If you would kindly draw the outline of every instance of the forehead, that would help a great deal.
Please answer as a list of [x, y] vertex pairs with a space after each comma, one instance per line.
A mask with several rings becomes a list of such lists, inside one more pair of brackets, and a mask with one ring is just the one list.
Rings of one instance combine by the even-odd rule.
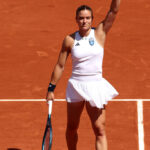
[[78, 14], [78, 16], [91, 16], [92, 14], [90, 10], [84, 9], [86, 10], [81, 10]]

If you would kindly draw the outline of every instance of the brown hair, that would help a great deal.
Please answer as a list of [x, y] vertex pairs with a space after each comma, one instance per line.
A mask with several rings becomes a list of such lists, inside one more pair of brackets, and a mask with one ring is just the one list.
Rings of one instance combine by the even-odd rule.
[[81, 6], [77, 8], [76, 13], [76, 19], [80, 11], [85, 10], [89, 10], [91, 12], [92, 20], [93, 18], [93, 11], [89, 6], [85, 5], [81, 5]]

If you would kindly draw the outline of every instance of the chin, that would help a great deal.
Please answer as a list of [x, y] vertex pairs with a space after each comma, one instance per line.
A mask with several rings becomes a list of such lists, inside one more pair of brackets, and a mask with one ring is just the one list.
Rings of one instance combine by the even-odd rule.
[[87, 31], [91, 28], [87, 27], [83, 27], [79, 30], [86, 31]]

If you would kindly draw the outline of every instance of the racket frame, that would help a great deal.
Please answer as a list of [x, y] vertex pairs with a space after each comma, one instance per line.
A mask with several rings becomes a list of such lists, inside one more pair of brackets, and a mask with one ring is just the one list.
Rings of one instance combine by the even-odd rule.
[[49, 146], [48, 150], [51, 150], [52, 144], [52, 127], [51, 120], [52, 106], [52, 101], [49, 101], [48, 104], [48, 113], [47, 122], [44, 134], [42, 144], [42, 150], [45, 150], [44, 144], [45, 146], [45, 141], [47, 133], [47, 130], [50, 129], [50, 135]]

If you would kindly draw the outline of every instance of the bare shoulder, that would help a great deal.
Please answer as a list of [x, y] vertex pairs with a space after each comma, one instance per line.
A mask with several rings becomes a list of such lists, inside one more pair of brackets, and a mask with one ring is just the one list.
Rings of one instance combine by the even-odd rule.
[[98, 42], [99, 42], [103, 47], [105, 42], [106, 36], [106, 34], [103, 29], [103, 23], [100, 23], [95, 29], [95, 36]]
[[63, 44], [63, 48], [64, 47], [71, 49], [74, 43], [75, 35], [75, 33], [71, 33], [73, 34], [67, 35], [64, 39]]

